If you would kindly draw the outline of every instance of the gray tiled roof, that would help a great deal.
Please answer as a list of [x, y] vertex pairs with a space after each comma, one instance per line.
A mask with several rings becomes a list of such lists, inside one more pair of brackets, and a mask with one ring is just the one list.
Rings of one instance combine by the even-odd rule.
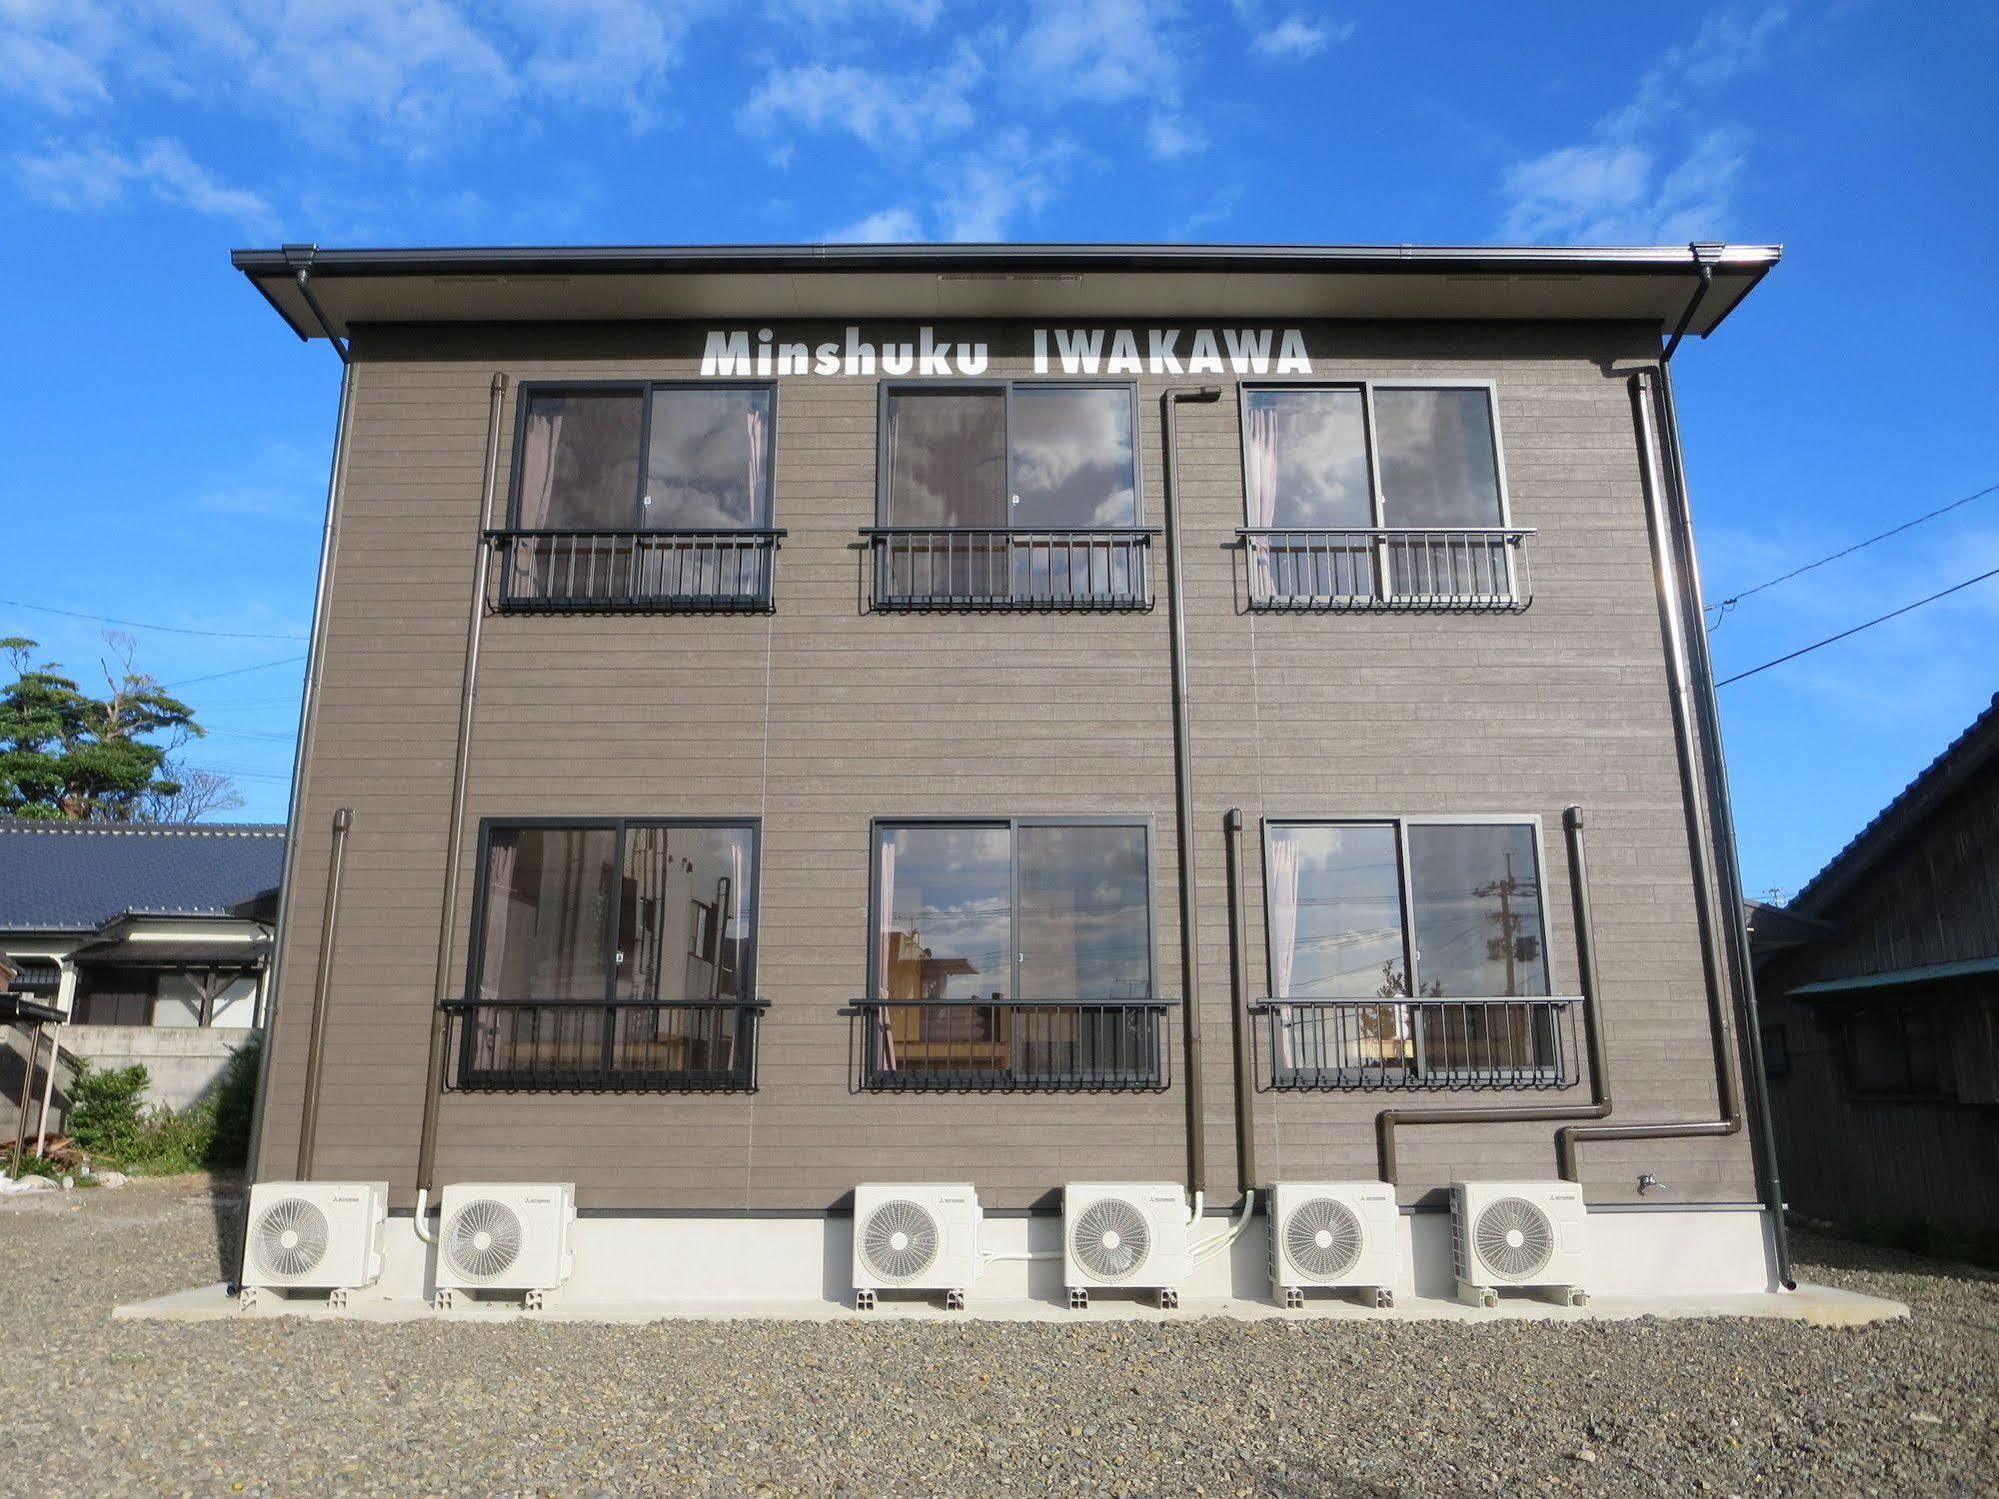
[[90, 931], [127, 912], [186, 915], [218, 915], [279, 885], [285, 830], [279, 825], [241, 824], [158, 826], [119, 824], [81, 824], [0, 818], [0, 930]]

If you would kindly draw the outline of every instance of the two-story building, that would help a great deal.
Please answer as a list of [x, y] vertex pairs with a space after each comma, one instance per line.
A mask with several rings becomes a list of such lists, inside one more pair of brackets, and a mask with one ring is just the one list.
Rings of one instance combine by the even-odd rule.
[[[576, 1277], [601, 1293], [688, 1299], [838, 1291], [852, 1190], [863, 1180], [973, 1183], [994, 1245], [1042, 1253], [1068, 1182], [1179, 1182], [1216, 1216], [1276, 1181], [1390, 1180], [1406, 1215], [1417, 1292], [1451, 1282], [1446, 1194], [1454, 1179], [1578, 1181], [1603, 1290], [1761, 1290], [1787, 1274], [1759, 1103], [1735, 872], [1667, 362], [1684, 335], [1708, 336], [1779, 259], [1771, 246], [1607, 250], [1047, 246], [241, 251], [234, 262], [301, 339], [331, 341], [345, 363], [284, 894], [256, 1173], [386, 1181], [402, 1242], [451, 1181], [574, 1182]], [[995, 1265], [994, 1286], [1039, 1285], [1028, 1265]]]

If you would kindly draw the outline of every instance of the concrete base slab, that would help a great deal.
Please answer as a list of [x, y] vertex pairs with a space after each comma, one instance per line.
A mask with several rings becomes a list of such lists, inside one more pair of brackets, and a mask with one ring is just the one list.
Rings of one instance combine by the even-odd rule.
[[963, 1311], [945, 1310], [941, 1299], [886, 1296], [871, 1313], [831, 1300], [563, 1300], [542, 1311], [527, 1313], [518, 1302], [462, 1301], [448, 1311], [437, 1311], [424, 1299], [354, 1293], [343, 1310], [331, 1307], [325, 1297], [261, 1295], [248, 1310], [220, 1283], [116, 1308], [114, 1318], [181, 1322], [278, 1317], [370, 1323], [408, 1322], [505, 1323], [523, 1320], [556, 1323], [641, 1324], [668, 1320], [911, 1321], [1091, 1322], [1096, 1321], [1189, 1322], [1218, 1317], [1248, 1320], [1425, 1321], [1468, 1323], [1521, 1320], [1564, 1322], [1640, 1319], [1759, 1318], [1796, 1321], [1818, 1327], [1855, 1327], [1909, 1316], [1900, 1302], [1828, 1287], [1801, 1284], [1795, 1292], [1770, 1292], [1599, 1296], [1582, 1308], [1559, 1306], [1524, 1295], [1503, 1295], [1497, 1307], [1483, 1310], [1443, 1298], [1411, 1298], [1383, 1311], [1332, 1295], [1315, 1295], [1299, 1310], [1286, 1310], [1265, 1302], [1225, 1299], [1160, 1310], [1148, 1300], [1095, 1295], [1085, 1310], [1033, 1299], [980, 1299]]

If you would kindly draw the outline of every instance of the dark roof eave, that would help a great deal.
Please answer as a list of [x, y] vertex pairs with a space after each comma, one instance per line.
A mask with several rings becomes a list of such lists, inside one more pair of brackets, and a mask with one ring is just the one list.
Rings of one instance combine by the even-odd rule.
[[1730, 300], [1714, 309], [1698, 333], [1708, 337], [1782, 257], [1782, 246], [1721, 244], [1603, 247], [1035, 244], [821, 245], [405, 247], [341, 249], [302, 245], [232, 251], [231, 260], [301, 340], [327, 335], [331, 331], [284, 308], [266, 281], [309, 267], [315, 279], [421, 276], [645, 275], [652, 274], [1056, 270], [1382, 274], [1431, 273], [1575, 276], [1580, 272], [1615, 275], [1697, 274], [1702, 264], [1749, 278]]
[[1793, 916], [1815, 918], [1857, 882], [1873, 864], [1938, 804], [1999, 754], [1999, 694], [1995, 694], [1985, 710], [1841, 849], [1789, 902], [1784, 909]]

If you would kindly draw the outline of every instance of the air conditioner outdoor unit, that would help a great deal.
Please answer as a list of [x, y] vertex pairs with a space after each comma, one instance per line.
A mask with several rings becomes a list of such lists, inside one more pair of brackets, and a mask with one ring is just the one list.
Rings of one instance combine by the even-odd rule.
[[1287, 1310], [1302, 1307], [1306, 1287], [1353, 1288], [1366, 1292], [1374, 1307], [1392, 1307], [1395, 1286], [1403, 1279], [1400, 1218], [1394, 1187], [1378, 1181], [1276, 1184], [1272, 1187], [1270, 1265], [1274, 1295]]
[[947, 1308], [962, 1310], [966, 1289], [983, 1269], [980, 1247], [982, 1212], [973, 1186], [968, 1183], [869, 1183], [859, 1184], [854, 1191], [852, 1278], [857, 1310], [874, 1310], [878, 1291], [945, 1291]]
[[330, 1306], [344, 1307], [348, 1291], [373, 1284], [383, 1271], [388, 1188], [387, 1182], [259, 1182], [252, 1186], [240, 1284], [244, 1306], [254, 1305], [258, 1289], [327, 1291]]
[[569, 1240], [576, 1213], [573, 1183], [459, 1183], [445, 1186], [441, 1195], [435, 1279], [439, 1309], [449, 1309], [459, 1292], [522, 1292], [528, 1310], [540, 1310], [544, 1293], [562, 1285], [574, 1266]]
[[1174, 1183], [1073, 1183], [1065, 1186], [1063, 1236], [1066, 1286], [1071, 1309], [1087, 1308], [1090, 1289], [1152, 1289], [1161, 1308], [1177, 1307], [1180, 1288], [1191, 1272], [1189, 1211], [1183, 1188]]
[[1451, 1186], [1454, 1266], [1459, 1299], [1473, 1305], [1495, 1306], [1500, 1288], [1540, 1289], [1562, 1304], [1584, 1306], [1589, 1268], [1587, 1211], [1579, 1184], [1559, 1182], [1457, 1182]]

